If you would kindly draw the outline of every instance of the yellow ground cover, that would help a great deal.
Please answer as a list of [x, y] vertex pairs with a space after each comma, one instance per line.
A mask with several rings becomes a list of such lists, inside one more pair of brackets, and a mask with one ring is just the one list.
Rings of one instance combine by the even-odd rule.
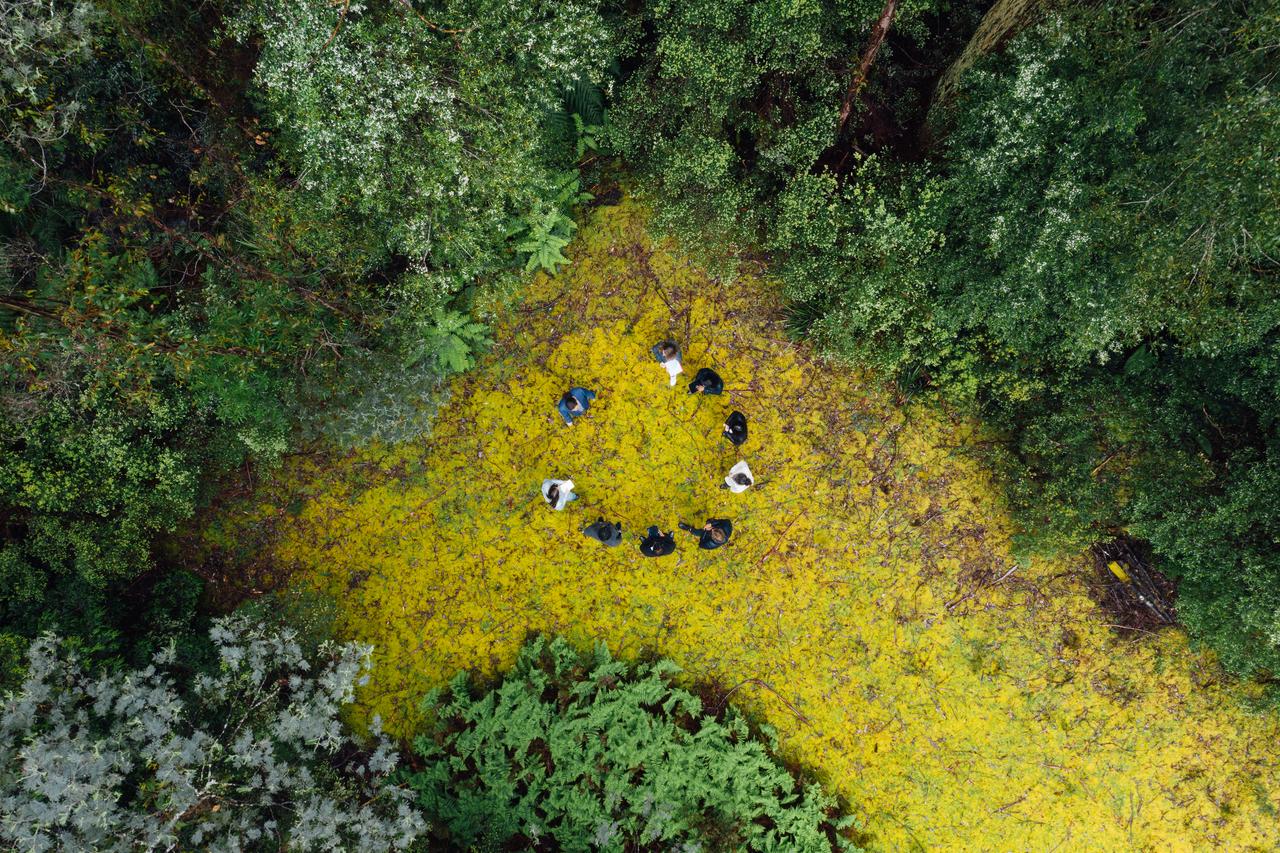
[[[715, 680], [749, 711], [776, 727], [785, 755], [814, 769], [865, 818], [869, 846], [879, 849], [1102, 850], [1274, 849], [1279, 843], [1276, 720], [1244, 711], [1242, 690], [1221, 683], [1212, 662], [1190, 651], [1179, 634], [1118, 640], [1066, 564], [1015, 565], [1008, 553], [1008, 525], [991, 483], [965, 453], [970, 426], [935, 412], [897, 408], [848, 370], [820, 361], [785, 340], [771, 290], [753, 279], [718, 285], [671, 251], [650, 244], [641, 213], [630, 203], [598, 211], [572, 247], [573, 265], [553, 280], [539, 275], [497, 325], [495, 352], [461, 380], [430, 439], [341, 459], [297, 459], [255, 494], [251, 516], [275, 522], [274, 560], [339, 597], [345, 633], [377, 644], [377, 669], [362, 704], [406, 732], [419, 695], [465, 668], [491, 674], [507, 666], [530, 631], [555, 632], [583, 645], [602, 638], [620, 655], [664, 654], [684, 666], [689, 682]], [[706, 553], [679, 530], [681, 551], [663, 560], [641, 558], [633, 537], [650, 523], [699, 522], [711, 514], [735, 520], [732, 546]], [[647, 348], [667, 335], [684, 345], [687, 378], [702, 364], [717, 368], [731, 393], [705, 399], [671, 388]], [[739, 454], [718, 433], [735, 407], [749, 415], [752, 436], [742, 451], [762, 484], [739, 496], [716, 487]], [[555, 400], [572, 383], [600, 393], [588, 416], [569, 430], [554, 411]], [[548, 476], [574, 479], [582, 500], [555, 514], [541, 501], [537, 487]], [[598, 515], [623, 521], [630, 540], [609, 550], [578, 532]]]

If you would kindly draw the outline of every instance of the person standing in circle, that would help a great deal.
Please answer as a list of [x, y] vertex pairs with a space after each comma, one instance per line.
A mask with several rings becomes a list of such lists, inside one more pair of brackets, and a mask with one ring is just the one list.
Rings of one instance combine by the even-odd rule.
[[748, 437], [748, 427], [747, 420], [744, 414], [738, 411], [733, 411], [724, 424], [723, 429], [724, 436], [736, 447], [745, 443]]
[[581, 387], [573, 387], [562, 395], [557, 404], [557, 408], [567, 426], [573, 426], [575, 420], [583, 415], [589, 409], [591, 401], [597, 397], [596, 393]]
[[710, 395], [720, 395], [724, 389], [723, 379], [713, 370], [705, 367], [698, 370], [688, 388], [690, 394], [700, 393]]
[[754, 478], [746, 461], [740, 460], [730, 470], [720, 488], [727, 489], [736, 494], [744, 492], [754, 484]]
[[597, 540], [607, 547], [616, 547], [622, 543], [623, 539], [621, 522], [607, 522], [600, 516], [596, 522], [586, 527], [583, 531], [584, 536]]
[[661, 557], [673, 553], [676, 549], [675, 539], [672, 530], [662, 534], [657, 526], [650, 526], [645, 537], [640, 541], [640, 552], [647, 557]]
[[677, 384], [677, 378], [683, 371], [681, 350], [678, 345], [671, 341], [662, 341], [651, 348], [652, 353], [657, 361], [659, 361], [669, 374], [671, 388]]
[[563, 510], [568, 503], [577, 500], [579, 496], [573, 493], [574, 481], [568, 480], [545, 479], [542, 484], [541, 491], [545, 501], [550, 505], [552, 510], [557, 511]]
[[678, 526], [683, 530], [690, 533], [699, 538], [699, 548], [707, 550], [714, 550], [726, 544], [732, 534], [732, 523], [727, 519], [719, 519], [709, 518], [701, 529], [680, 521]]

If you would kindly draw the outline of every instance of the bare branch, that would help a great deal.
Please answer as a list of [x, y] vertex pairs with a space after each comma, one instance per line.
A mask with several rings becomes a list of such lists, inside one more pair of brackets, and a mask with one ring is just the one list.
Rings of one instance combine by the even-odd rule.
[[324, 50], [332, 43], [339, 32], [344, 22], [349, 10], [350, 0], [342, 0], [342, 8], [338, 18], [326, 42], [321, 46], [320, 51]]
[[837, 139], [843, 131], [852, 112], [854, 102], [865, 84], [869, 71], [890, 28], [896, 8], [897, 0], [887, 0], [877, 23], [873, 28], [860, 62], [851, 79], [840, 109], [836, 131]]
[[400, 0], [403, 6], [411, 12], [425, 25], [430, 29], [438, 33], [453, 35], [469, 33], [475, 27], [469, 28], [449, 28], [438, 25], [427, 19], [415, 9], [410, 0]]

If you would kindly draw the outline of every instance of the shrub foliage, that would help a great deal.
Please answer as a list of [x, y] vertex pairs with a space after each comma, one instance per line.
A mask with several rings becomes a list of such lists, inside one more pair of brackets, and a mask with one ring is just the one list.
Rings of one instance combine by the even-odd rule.
[[30, 647], [26, 677], [19, 689], [5, 697], [0, 716], [0, 840], [26, 851], [82, 849], [125, 851], [145, 849], [262, 850], [405, 849], [423, 832], [424, 824], [403, 790], [386, 783], [399, 761], [392, 744], [379, 737], [370, 749], [351, 740], [338, 717], [368, 667], [368, 647], [331, 645], [309, 655], [290, 630], [263, 630], [241, 616], [218, 621], [210, 632], [219, 660], [212, 673], [191, 676], [175, 668], [172, 650], [158, 654], [151, 666], [108, 674], [95, 673], [51, 634], [40, 638]]
[[708, 713], [698, 697], [670, 683], [678, 668], [669, 661], [631, 666], [612, 658], [602, 644], [584, 656], [561, 640], [534, 639], [521, 652], [512, 671], [493, 689], [477, 690], [463, 673], [444, 692], [430, 694], [425, 706], [435, 721], [433, 730], [415, 740], [415, 749], [428, 767], [410, 778], [426, 811], [463, 843], [539, 844], [569, 851], [659, 849], [826, 851], [851, 848], [836, 831], [849, 825], [852, 819], [834, 817], [834, 803], [816, 783], [801, 784], [773, 758], [770, 735], [754, 738], [745, 720], [730, 707], [720, 719]]
[[350, 446], [424, 433], [439, 404], [445, 377], [469, 367], [488, 339], [471, 297], [501, 289], [531, 256], [557, 262], [572, 227], [582, 140], [548, 119], [571, 105], [566, 92], [594, 90], [609, 53], [608, 28], [592, 4], [459, 2], [428, 10], [397, 0], [332, 5], [285, 0], [198, 5], [146, 0], [0, 2], [0, 573], [0, 623], [14, 635], [29, 638], [52, 628], [114, 654], [131, 621], [111, 615], [108, 592], [134, 588], [152, 568], [155, 543], [191, 517], [221, 476], [249, 465], [266, 468], [318, 437]]

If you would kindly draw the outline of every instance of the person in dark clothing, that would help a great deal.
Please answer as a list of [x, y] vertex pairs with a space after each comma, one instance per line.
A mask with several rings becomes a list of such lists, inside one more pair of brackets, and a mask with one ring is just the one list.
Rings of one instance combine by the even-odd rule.
[[727, 543], [732, 533], [732, 523], [727, 519], [712, 519], [707, 520], [703, 527], [699, 529], [683, 522], [679, 522], [679, 527], [699, 538], [699, 547], [703, 549], [712, 550], [720, 547]]
[[572, 426], [575, 420], [584, 414], [590, 406], [591, 401], [597, 397], [596, 393], [581, 387], [574, 387], [565, 393], [557, 403], [557, 408], [567, 426]]
[[621, 544], [623, 540], [622, 527], [621, 522], [607, 522], [601, 516], [596, 522], [586, 527], [583, 532], [584, 536], [594, 539], [609, 547], [615, 547]]
[[640, 550], [645, 557], [662, 557], [672, 553], [677, 549], [673, 532], [669, 531], [663, 534], [657, 526], [650, 526], [645, 537], [641, 539]]
[[747, 441], [748, 434], [748, 427], [747, 420], [744, 414], [734, 410], [725, 422], [723, 431], [726, 438], [735, 446], [740, 446]]
[[723, 379], [713, 370], [705, 367], [699, 369], [694, 378], [688, 387], [690, 394], [701, 393], [711, 395], [720, 395], [724, 389]]

